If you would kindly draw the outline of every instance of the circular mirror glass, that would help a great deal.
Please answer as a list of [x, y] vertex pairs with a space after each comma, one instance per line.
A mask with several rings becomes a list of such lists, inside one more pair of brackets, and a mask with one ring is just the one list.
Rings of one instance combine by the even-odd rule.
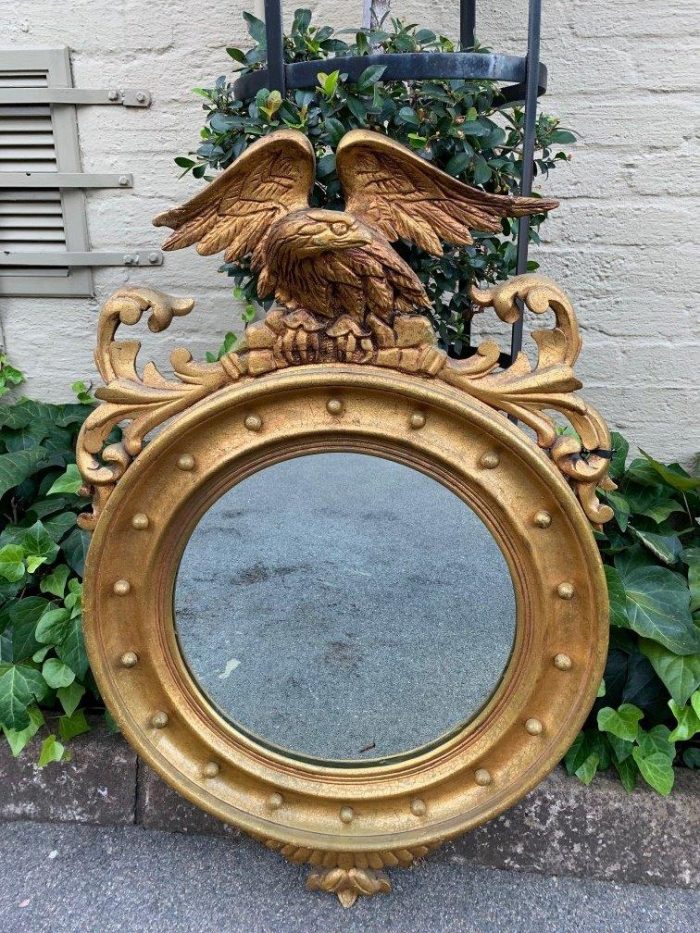
[[407, 753], [440, 740], [473, 718], [494, 694], [510, 658], [515, 634], [515, 595], [508, 566], [492, 534], [464, 501], [437, 481], [403, 464], [358, 453], [323, 453], [280, 462], [246, 478], [221, 496], [199, 521], [185, 548], [175, 585], [174, 606], [177, 635], [185, 662], [202, 691], [225, 718], [258, 740], [302, 758], [364, 762]]

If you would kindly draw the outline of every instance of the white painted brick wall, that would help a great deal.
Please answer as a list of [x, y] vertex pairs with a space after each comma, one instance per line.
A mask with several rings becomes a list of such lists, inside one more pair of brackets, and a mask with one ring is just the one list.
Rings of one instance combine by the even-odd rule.
[[[545, 243], [535, 253], [544, 272], [559, 280], [573, 298], [586, 340], [579, 370], [589, 398], [639, 445], [664, 457], [690, 459], [699, 448], [700, 333], [698, 327], [698, 54], [700, 50], [700, 6], [693, 0], [545, 0], [542, 56], [550, 71], [550, 91], [543, 105], [581, 136], [569, 166], [559, 167], [542, 189], [561, 197], [564, 204], [545, 228]], [[80, 108], [79, 125], [85, 171], [132, 171], [136, 187], [131, 191], [90, 193], [88, 219], [92, 248], [142, 250], [159, 246], [162, 234], [149, 225], [153, 214], [184, 199], [199, 186], [190, 179], [179, 182], [172, 158], [195, 145], [203, 112], [190, 88], [209, 82], [229, 67], [224, 46], [246, 42], [239, 11], [256, 3], [235, 0], [199, 7], [188, 0], [72, 0], [17, 0], [0, 8], [0, 47], [71, 47], [75, 85], [87, 87], [129, 86], [149, 89], [154, 98], [151, 109]], [[96, 309], [112, 290], [125, 282], [142, 282], [197, 298], [198, 306], [191, 316], [177, 321], [165, 339], [144, 332], [144, 351], [163, 364], [173, 343], [188, 344], [197, 356], [217, 346], [224, 331], [239, 327], [238, 311], [230, 296], [229, 281], [215, 272], [220, 261], [186, 252], [168, 255], [162, 269], [108, 269], [95, 272], [96, 299], [0, 299], [1, 332], [12, 361], [28, 374], [27, 393], [54, 400], [69, 399], [71, 381], [94, 373], [91, 356]], [[479, 37], [493, 48], [514, 53], [523, 48], [526, 1], [478, 0]], [[457, 29], [457, 0], [393, 0], [397, 14], [455, 36]], [[362, 0], [309, 2], [319, 22], [349, 27], [359, 21]], [[285, 4], [287, 19], [301, 1]]]

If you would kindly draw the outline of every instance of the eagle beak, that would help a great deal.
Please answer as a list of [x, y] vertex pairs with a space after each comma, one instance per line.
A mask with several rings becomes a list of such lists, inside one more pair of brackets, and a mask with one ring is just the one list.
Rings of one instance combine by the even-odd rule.
[[354, 229], [350, 229], [342, 236], [341, 241], [342, 245], [349, 248], [362, 246], [370, 243], [372, 239], [370, 234], [361, 230]]

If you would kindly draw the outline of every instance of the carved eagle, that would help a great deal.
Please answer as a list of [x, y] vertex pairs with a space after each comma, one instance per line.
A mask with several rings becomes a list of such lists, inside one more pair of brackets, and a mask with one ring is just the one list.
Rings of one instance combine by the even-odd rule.
[[305, 310], [331, 320], [343, 312], [359, 323], [372, 314], [387, 322], [397, 313], [410, 313], [431, 305], [418, 276], [389, 244], [403, 238], [433, 255], [442, 255], [442, 242], [471, 245], [470, 229], [495, 233], [501, 230], [501, 219], [546, 212], [559, 205], [555, 199], [493, 195], [459, 182], [395, 141], [373, 131], [355, 130], [344, 135], [336, 151], [336, 167], [345, 197], [345, 212], [319, 209], [308, 206], [315, 178], [315, 152], [308, 138], [298, 131], [281, 129], [255, 142], [199, 194], [184, 205], [157, 215], [153, 224], [174, 229], [162, 247], [168, 251], [196, 244], [198, 253], [209, 256], [224, 250], [225, 261], [237, 261], [250, 254], [252, 268], [258, 275], [258, 294], [261, 299], [272, 294], [290, 312]]

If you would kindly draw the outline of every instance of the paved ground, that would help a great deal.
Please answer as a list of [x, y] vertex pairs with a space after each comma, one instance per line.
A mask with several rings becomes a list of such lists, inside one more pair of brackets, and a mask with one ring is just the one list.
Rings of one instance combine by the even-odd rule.
[[204, 517], [187, 545], [176, 588], [175, 606], [182, 647], [193, 671], [217, 705], [250, 731], [287, 748], [319, 758], [374, 758], [402, 752], [436, 739], [477, 713], [499, 682], [511, 651], [515, 621], [514, 592], [505, 560], [487, 528], [460, 499], [437, 482], [406, 466], [366, 455], [332, 453], [293, 459], [255, 474], [224, 495]]
[[699, 891], [554, 878], [471, 867], [447, 848], [413, 870], [392, 873], [395, 889], [390, 895], [359, 902], [345, 911], [333, 896], [308, 893], [301, 883], [306, 870], [289, 865], [251, 840], [176, 835], [131, 828], [101, 828], [72, 825], [19, 823], [3, 825], [0, 835], [0, 927], [4, 933], [227, 933], [234, 930], [249, 933], [370, 933], [374, 931], [504, 933], [695, 933], [700, 909]]

